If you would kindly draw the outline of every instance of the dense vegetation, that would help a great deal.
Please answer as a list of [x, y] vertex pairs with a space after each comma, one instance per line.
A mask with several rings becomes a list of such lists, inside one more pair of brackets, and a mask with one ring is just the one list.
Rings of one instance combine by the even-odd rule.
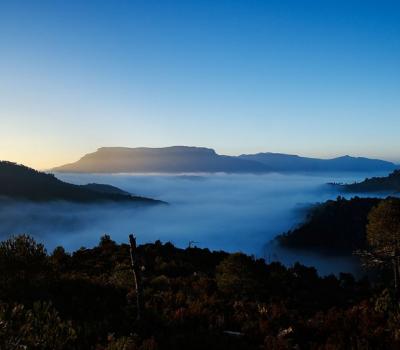
[[129, 245], [118, 245], [107, 236], [102, 237], [100, 244], [92, 249], [83, 248], [68, 255], [61, 246], [48, 255], [44, 247], [27, 236], [20, 236], [0, 243], [0, 348], [6, 350], [13, 349], [143, 349], [348, 349], [395, 349], [400, 347], [398, 324], [400, 314], [390, 290], [378, 285], [371, 287], [366, 280], [357, 281], [350, 275], [319, 277], [314, 269], [297, 264], [289, 269], [276, 262], [269, 264], [242, 254], [230, 254], [197, 248], [179, 249], [169, 243], [163, 244], [159, 242], [138, 246], [137, 257], [142, 267], [143, 310], [141, 319], [137, 320], [134, 285], [130, 262]]
[[380, 199], [374, 198], [362, 198], [356, 197], [349, 200], [339, 196], [336, 200], [328, 200], [327, 202], [314, 206], [310, 211], [305, 221], [298, 227], [284, 234], [277, 237], [278, 242], [284, 247], [311, 250], [321, 252], [328, 254], [351, 255], [355, 250], [365, 248], [366, 244], [366, 234], [367, 218], [371, 209], [380, 202]]
[[89, 202], [118, 201], [133, 202], [143, 204], [158, 204], [162, 202], [143, 197], [133, 196], [113, 186], [97, 184], [79, 185], [74, 185], [58, 180], [54, 175], [43, 173], [27, 167], [10, 162], [0, 161], [0, 196], [16, 199], [25, 199], [35, 201], [40, 201], [61, 200], [77, 202]]
[[400, 192], [400, 170], [396, 170], [392, 172], [392, 173], [385, 177], [378, 177], [368, 178], [361, 182], [352, 184], [339, 185], [341, 189], [347, 192], [357, 193], [372, 192], [378, 193], [379, 192], [392, 193], [392, 194]]

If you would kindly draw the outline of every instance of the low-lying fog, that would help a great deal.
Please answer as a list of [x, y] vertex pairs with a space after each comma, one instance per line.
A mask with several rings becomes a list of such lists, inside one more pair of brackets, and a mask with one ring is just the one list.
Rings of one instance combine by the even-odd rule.
[[350, 174], [320, 175], [316, 176], [271, 174], [263, 175], [211, 175], [181, 176], [95, 175], [57, 174], [58, 178], [71, 183], [82, 184], [93, 182], [111, 184], [132, 193], [167, 201], [171, 205], [137, 208], [124, 204], [89, 205], [73, 204], [60, 202], [43, 204], [21, 203], [14, 202], [0, 205], [0, 238], [4, 239], [11, 234], [29, 233], [45, 244], [49, 251], [59, 244], [72, 251], [83, 246], [90, 247], [97, 244], [101, 235], [105, 233], [109, 234], [118, 242], [126, 242], [129, 233], [135, 233], [139, 242], [170, 241], [180, 247], [185, 247], [193, 240], [198, 247], [207, 247], [214, 250], [239, 251], [289, 263], [299, 260], [305, 264], [317, 264], [321, 273], [342, 270], [353, 271], [350, 262], [339, 259], [318, 261], [317, 257], [302, 255], [266, 248], [266, 244], [277, 235], [288, 230], [302, 221], [307, 206], [316, 202], [321, 202], [339, 195], [325, 184], [332, 181], [345, 182], [363, 179], [367, 174]]

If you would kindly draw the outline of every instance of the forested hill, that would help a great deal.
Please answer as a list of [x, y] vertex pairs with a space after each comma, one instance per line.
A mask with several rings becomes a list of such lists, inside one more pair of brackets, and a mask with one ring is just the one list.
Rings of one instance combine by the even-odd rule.
[[340, 197], [336, 200], [330, 200], [324, 203], [317, 205], [311, 209], [305, 222], [295, 229], [277, 237], [278, 242], [284, 247], [296, 249], [301, 249], [336, 255], [351, 255], [355, 250], [364, 248], [366, 243], [366, 234], [367, 218], [370, 211], [373, 207], [379, 203], [380, 199], [374, 198], [360, 198], [356, 197], [349, 200]]
[[15, 199], [25, 199], [35, 201], [47, 201], [62, 200], [76, 202], [101, 202], [105, 201], [128, 202], [135, 202], [139, 204], [158, 204], [163, 202], [143, 197], [133, 196], [113, 186], [96, 184], [80, 185], [69, 184], [58, 179], [53, 175], [37, 171], [28, 167], [14, 163], [5, 161], [0, 161], [0, 196]]
[[385, 177], [378, 177], [368, 178], [361, 182], [352, 184], [339, 185], [341, 189], [347, 192], [359, 193], [368, 192], [389, 192], [393, 194], [396, 193], [400, 193], [400, 170], [396, 170], [392, 172], [392, 173]]

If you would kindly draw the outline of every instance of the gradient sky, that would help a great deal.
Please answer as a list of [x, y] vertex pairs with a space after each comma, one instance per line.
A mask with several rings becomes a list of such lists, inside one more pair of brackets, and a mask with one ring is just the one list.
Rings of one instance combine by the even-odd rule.
[[268, 151], [327, 157], [346, 154], [376, 157], [400, 161], [400, 1], [360, 0], [224, 1], [220, 0], [144, 1], [0, 0], [0, 159], [8, 159], [39, 168], [45, 168], [73, 161], [101, 146], [145, 146], [194, 145], [211, 147], [224, 154], [235, 154]]

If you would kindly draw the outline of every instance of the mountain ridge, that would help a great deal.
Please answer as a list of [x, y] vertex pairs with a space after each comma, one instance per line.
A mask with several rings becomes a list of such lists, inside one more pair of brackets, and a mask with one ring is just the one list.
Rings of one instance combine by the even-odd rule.
[[363, 181], [350, 184], [333, 184], [334, 186], [338, 187], [343, 191], [350, 193], [389, 193], [398, 195], [400, 192], [400, 170], [395, 170], [387, 176], [367, 178]]
[[221, 172], [236, 173], [251, 172], [260, 173], [270, 171], [269, 166], [253, 161], [240, 159], [234, 156], [219, 155], [213, 149], [202, 147], [175, 146], [160, 148], [153, 148], [141, 147], [137, 148], [119, 147], [101, 147], [97, 151], [85, 155], [76, 162], [53, 168], [52, 171], [59, 172], [92, 172], [104, 173], [111, 172], [154, 173], [172, 173]]
[[41, 172], [28, 167], [7, 161], [0, 161], [0, 197], [19, 200], [26, 200], [38, 202], [51, 201], [62, 201], [84, 203], [115, 202], [125, 202], [141, 204], [162, 204], [164, 202], [145, 197], [135, 196], [116, 187], [110, 185], [93, 183], [85, 185], [76, 185], [65, 182], [58, 179], [52, 174]]
[[363, 157], [355, 157], [347, 155], [337, 157], [329, 159], [314, 158], [308, 157], [304, 157], [296, 155], [279, 153], [265, 152], [266, 153], [248, 154], [243, 154], [239, 156], [239, 158], [251, 160], [267, 164], [275, 170], [284, 172], [291, 171], [352, 171], [393, 170], [397, 167], [394, 163], [382, 160]]
[[81, 157], [78, 161], [53, 168], [52, 171], [59, 172], [98, 173], [197, 173], [204, 172], [215, 173], [219, 172], [232, 173], [256, 173], [279, 172], [304, 172], [347, 171], [351, 172], [364, 171], [391, 171], [397, 168], [396, 164], [384, 160], [361, 157], [354, 157], [347, 155], [329, 159], [313, 158], [290, 154], [268, 152], [253, 154], [244, 154], [237, 156], [220, 155], [214, 149], [203, 147], [180, 146], [154, 148], [144, 147], [131, 148], [127, 147], [102, 147]]

